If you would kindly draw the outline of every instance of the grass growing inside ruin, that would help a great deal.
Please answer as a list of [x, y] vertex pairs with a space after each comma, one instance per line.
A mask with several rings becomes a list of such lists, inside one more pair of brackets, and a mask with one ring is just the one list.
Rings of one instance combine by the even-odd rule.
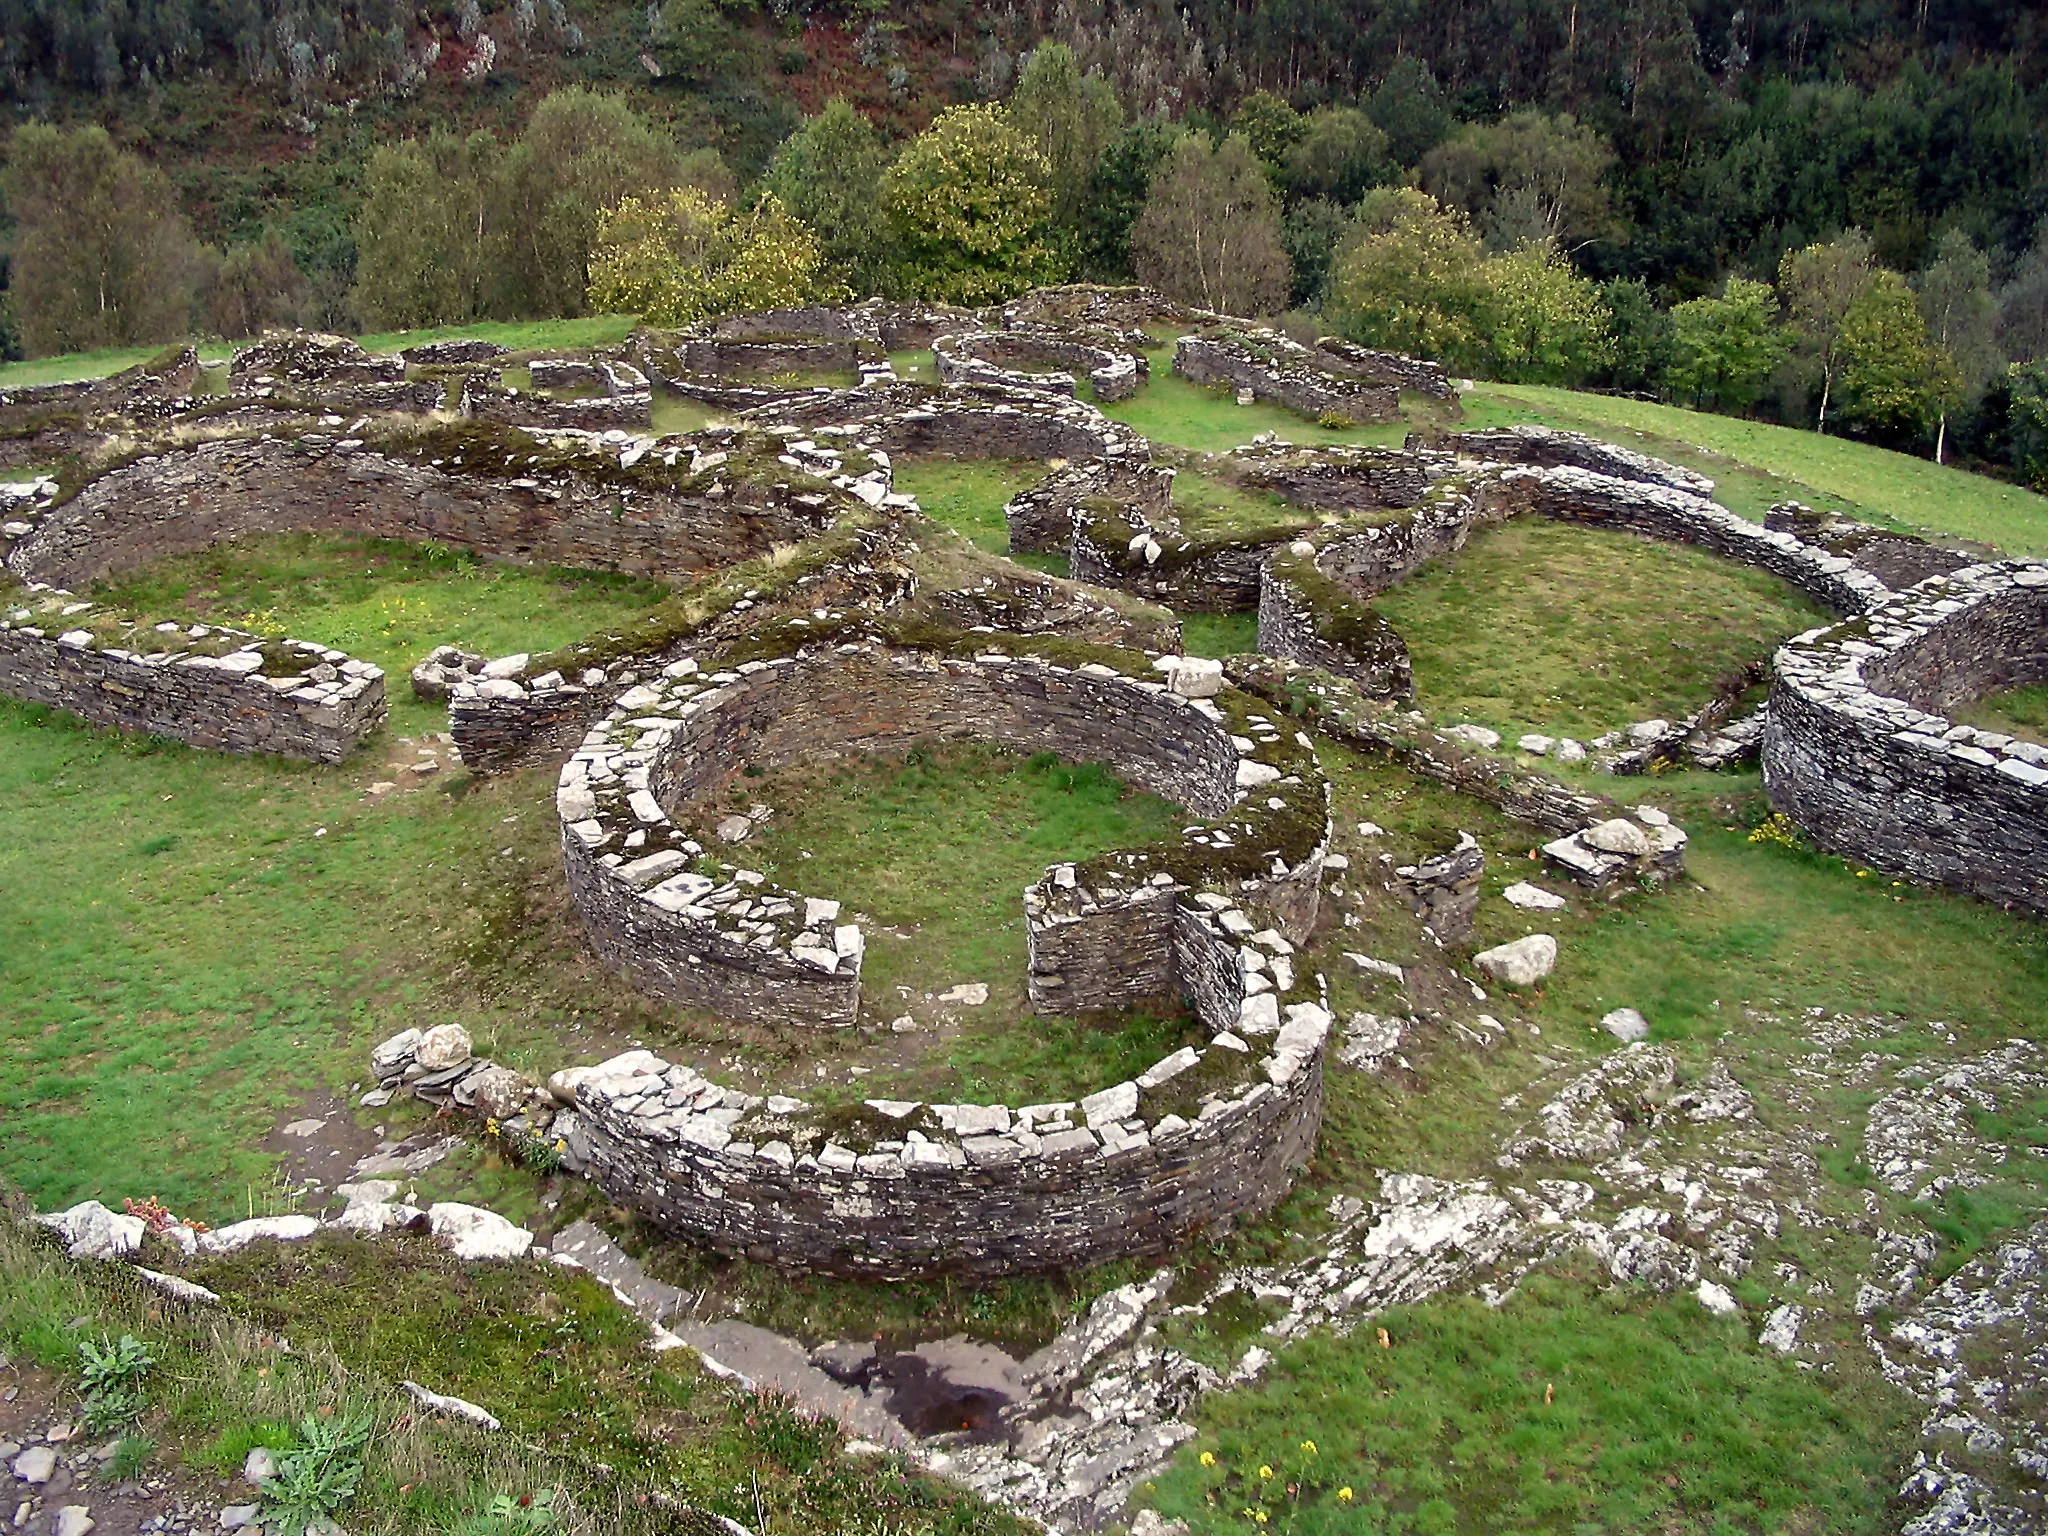
[[2004, 688], [1955, 707], [1950, 713], [1955, 721], [2041, 743], [2048, 743], [2048, 683]]
[[445, 728], [445, 708], [414, 703], [408, 680], [409, 669], [437, 644], [451, 643], [492, 656], [519, 651], [538, 653], [635, 618], [669, 595], [668, 587], [641, 578], [594, 571], [516, 565], [433, 544], [343, 536], [280, 534], [247, 538], [153, 564], [102, 585], [92, 595], [125, 611], [234, 625], [323, 642], [384, 668], [396, 733]]
[[1461, 553], [1437, 562], [1375, 601], [1410, 646], [1418, 705], [1438, 721], [1472, 720], [1506, 731], [1595, 736], [1651, 716], [1676, 718], [1708, 700], [1717, 680], [1826, 616], [1776, 579], [1698, 551], [1539, 519], [1521, 519], [1477, 535]]
[[1191, 612], [1180, 614], [1184, 653], [1193, 656], [1219, 658], [1255, 650], [1257, 638], [1257, 616], [1253, 611], [1216, 614]]
[[542, 352], [614, 345], [625, 340], [640, 323], [635, 316], [602, 315], [563, 319], [507, 322], [477, 322], [416, 330], [365, 334], [357, 338], [366, 350], [383, 355], [438, 340], [471, 338], [494, 342], [514, 352]]
[[1268, 493], [1242, 490], [1194, 470], [1184, 468], [1176, 474], [1172, 487], [1172, 505], [1188, 534], [1201, 539], [1242, 537], [1269, 541], [1317, 524], [1317, 516]]
[[[1823, 506], [1808, 490], [1852, 504], [1868, 519], [1931, 533], [1991, 543], [2011, 554], [2048, 555], [2048, 498], [1994, 479], [1840, 437], [1665, 405], [1538, 386], [1485, 384], [1466, 398], [1474, 421], [1533, 420], [1621, 439], [1652, 454], [1664, 453], [1659, 442], [1697, 446], [1779, 478], [1784, 489], [1770, 499], [1796, 499]], [[1724, 497], [1725, 503], [1751, 517], [1760, 515]]]
[[[0, 364], [0, 389], [107, 377], [154, 358], [166, 350], [164, 345], [116, 348], [59, 355]], [[205, 363], [225, 361], [233, 350], [230, 345], [215, 342], [199, 345], [200, 356]]]
[[1741, 1322], [1714, 1319], [1689, 1297], [1659, 1298], [1567, 1277], [1536, 1276], [1499, 1310], [1465, 1297], [1385, 1313], [1386, 1349], [1371, 1330], [1289, 1346], [1255, 1387], [1203, 1399], [1193, 1415], [1200, 1431], [1157, 1485], [1156, 1507], [1203, 1533], [1265, 1528], [1307, 1536], [1556, 1531], [1876, 1531], [1890, 1490], [1891, 1458], [1879, 1447], [1899, 1416], [1858, 1413], [1810, 1375], [1754, 1349]]
[[[1026, 948], [1021, 896], [1050, 864], [1172, 836], [1189, 814], [1159, 797], [1132, 790], [1098, 765], [1066, 766], [1048, 753], [1024, 757], [982, 745], [957, 745], [736, 781], [731, 798], [738, 808], [757, 801], [776, 808], [749, 861], [790, 888], [843, 901], [845, 913], [858, 912], [868, 941], [862, 976], [862, 1023], [884, 1028], [854, 1095], [1020, 1102], [1074, 1097], [1139, 1072], [1180, 1045], [1185, 1026], [1178, 1017], [1082, 1022], [1034, 1017], [1024, 991]], [[987, 1003], [942, 1003], [937, 994], [971, 982], [988, 986]], [[904, 1014], [918, 1021], [918, 1032], [897, 1036], [886, 1027]]]
[[[894, 490], [916, 497], [925, 515], [959, 533], [988, 554], [1005, 555], [1008, 551], [1008, 530], [1003, 508], [1012, 497], [1042, 481], [1049, 470], [1043, 462], [1032, 460], [966, 460], [954, 458], [898, 456], [893, 463]], [[1068, 567], [1065, 555], [1024, 555], [1012, 557], [1030, 567], [1063, 575]]]
[[1172, 372], [1173, 347], [1169, 345], [1149, 352], [1150, 380], [1131, 399], [1102, 405], [1104, 413], [1131, 426], [1155, 442], [1200, 451], [1223, 451], [1247, 443], [1260, 432], [1271, 432], [1290, 442], [1315, 445], [1340, 443], [1399, 446], [1409, 429], [1402, 423], [1367, 424], [1341, 429], [1328, 428], [1288, 410], [1262, 402], [1239, 407], [1231, 390], [1197, 385]]

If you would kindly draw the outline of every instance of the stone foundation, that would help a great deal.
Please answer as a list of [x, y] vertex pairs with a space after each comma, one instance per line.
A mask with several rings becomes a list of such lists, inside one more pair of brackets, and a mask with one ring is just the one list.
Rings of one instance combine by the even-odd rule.
[[1317, 339], [1313, 352], [1319, 367], [1401, 391], [1413, 391], [1441, 401], [1456, 402], [1459, 397], [1455, 386], [1441, 364], [1396, 353], [1366, 348], [1339, 338], [1327, 337]]
[[1314, 420], [1333, 414], [1355, 422], [1393, 421], [1399, 418], [1398, 392], [1394, 388], [1366, 383], [1325, 369], [1313, 352], [1274, 330], [1219, 328], [1204, 334], [1184, 336], [1177, 341], [1173, 370], [1194, 383], [1249, 390], [1255, 399], [1278, 405]]
[[268, 640], [233, 629], [122, 620], [64, 592], [0, 585], [0, 693], [62, 710], [97, 724], [153, 734], [204, 748], [334, 763], [342, 760], [387, 718], [387, 702], [381, 669], [310, 642]]
[[1953, 723], [1944, 711], [1995, 688], [2048, 681], [2048, 564], [2006, 560], [1927, 579], [1856, 621], [1803, 635], [1777, 652], [1762, 753], [1765, 788], [1773, 806], [1791, 817], [1822, 846], [1877, 868], [2040, 913], [2048, 912], [2048, 747]]
[[1087, 374], [1098, 402], [1132, 398], [1149, 376], [1149, 361], [1140, 353], [1098, 345], [1048, 327], [1021, 325], [1001, 331], [973, 331], [935, 339], [932, 350], [939, 377], [948, 384], [981, 384], [1041, 390], [1070, 395], [1076, 393], [1075, 373]]
[[1150, 523], [1170, 517], [1174, 469], [1126, 459], [1087, 459], [1053, 471], [1037, 485], [1013, 497], [1004, 507], [1010, 551], [1071, 554], [1075, 509], [1094, 502], [1112, 502], [1130, 509]]
[[1617, 479], [1660, 485], [1700, 497], [1711, 497], [1716, 484], [1711, 478], [1656, 458], [1578, 433], [1537, 425], [1516, 425], [1501, 428], [1429, 435], [1410, 435], [1409, 447], [1437, 447], [1453, 453], [1495, 462], [1580, 469]]
[[1413, 696], [1412, 665], [1404, 640], [1383, 617], [1319, 575], [1311, 558], [1282, 552], [1269, 557], [1262, 567], [1258, 610], [1257, 649], [1264, 654], [1312, 666], [1348, 679], [1364, 697], [1377, 700], [1407, 700]]

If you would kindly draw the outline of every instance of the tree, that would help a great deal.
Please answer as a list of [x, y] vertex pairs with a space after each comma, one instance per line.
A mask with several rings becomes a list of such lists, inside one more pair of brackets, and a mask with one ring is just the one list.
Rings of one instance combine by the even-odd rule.
[[22, 346], [31, 355], [160, 342], [182, 334], [189, 326], [201, 254], [166, 176], [131, 153], [117, 149], [104, 129], [95, 126], [66, 131], [38, 123], [15, 129], [0, 187], [16, 226], [10, 269], [10, 296]]
[[1412, 188], [1380, 188], [1366, 195], [1355, 214], [1352, 230], [1334, 257], [1325, 310], [1342, 334], [1362, 344], [1439, 360], [1454, 368], [1473, 369], [1484, 356], [1489, 295], [1483, 273], [1486, 253], [1466, 214]]
[[1391, 160], [1386, 134], [1363, 112], [1353, 108], [1325, 107], [1308, 114], [1301, 138], [1286, 152], [1284, 163], [1287, 186], [1294, 197], [1321, 197], [1341, 203], [1354, 203], [1369, 187], [1396, 179], [1398, 168]]
[[2017, 265], [2009, 282], [1999, 291], [1996, 330], [1997, 342], [2004, 355], [2014, 362], [2025, 363], [2048, 359], [2048, 219], [2042, 220], [2031, 245]]
[[969, 306], [1000, 302], [1039, 285], [1060, 280], [1065, 268], [1050, 239], [1052, 170], [1048, 162], [997, 106], [975, 105], [947, 109], [903, 152], [884, 177], [882, 194], [905, 250], [905, 268], [911, 287], [923, 296]]
[[1421, 185], [1436, 196], [1469, 212], [1496, 247], [1508, 250], [1534, 239], [1547, 239], [1563, 250], [1571, 251], [1611, 234], [1614, 222], [1604, 181], [1617, 157], [1604, 135], [1570, 116], [1523, 108], [1494, 123], [1472, 123], [1425, 156], [1421, 164]]
[[[1940, 238], [1933, 259], [1914, 284], [1930, 343], [1945, 355], [1958, 387], [1960, 404], [1968, 406], [1979, 400], [1988, 384], [2003, 371], [2004, 361], [1993, 340], [1997, 309], [1990, 287], [1990, 261], [1963, 230], [1951, 228]], [[1937, 424], [1936, 461], [1944, 463], [1950, 410], [1942, 409]]]
[[1242, 136], [1258, 159], [1278, 172], [1284, 165], [1287, 155], [1304, 136], [1307, 126], [1302, 116], [1286, 101], [1271, 91], [1261, 89], [1245, 97], [1231, 115], [1230, 128], [1233, 133]]
[[314, 303], [312, 287], [283, 238], [275, 230], [267, 231], [261, 240], [235, 246], [222, 258], [207, 284], [203, 297], [207, 329], [225, 339], [240, 339], [258, 336], [267, 329], [300, 327], [310, 322]]
[[468, 322], [492, 313], [497, 304], [504, 247], [511, 238], [512, 213], [499, 194], [504, 155], [495, 137], [481, 132], [462, 140], [445, 133], [376, 147], [364, 170], [362, 199], [354, 225], [357, 260], [353, 302], [361, 320], [374, 327], [397, 329]]
[[[506, 158], [503, 199], [509, 214], [504, 269], [504, 304], [510, 313], [526, 316], [568, 316], [582, 313], [589, 282], [588, 260], [600, 213], [628, 195], [644, 195], [683, 184], [683, 158], [672, 138], [637, 113], [620, 97], [572, 86], [552, 93], [537, 105], [520, 139]], [[698, 160], [695, 180], [706, 180], [712, 163]], [[722, 189], [699, 186], [710, 195]]]
[[2048, 493], [2048, 363], [2011, 364], [2008, 377], [2009, 409], [2009, 436], [2013, 467], [2026, 484]]
[[828, 267], [859, 295], [890, 294], [896, 292], [899, 254], [895, 231], [877, 193], [892, 156], [881, 132], [844, 100], [836, 97], [783, 143], [761, 184], [817, 235]]
[[1165, 118], [1145, 118], [1128, 124], [1099, 159], [1084, 205], [1079, 238], [1082, 270], [1099, 281], [1129, 280], [1131, 273], [1130, 231], [1144, 205], [1154, 172], [1181, 137], [1183, 129]]
[[1672, 308], [1672, 361], [1669, 374], [1672, 391], [1694, 405], [1722, 409], [1748, 410], [1758, 398], [1767, 379], [1785, 356], [1785, 342], [1774, 323], [1776, 301], [1771, 285], [1730, 276], [1720, 297], [1694, 299]]
[[1785, 253], [1779, 267], [1779, 288], [1791, 326], [1812, 366], [1820, 370], [1821, 394], [1816, 429], [1824, 433], [1838, 368], [1842, 325], [1848, 313], [1872, 282], [1876, 268], [1871, 242], [1861, 230], [1852, 228], [1835, 241]]
[[1011, 121], [1038, 150], [1050, 166], [1054, 221], [1069, 232], [1078, 231], [1095, 169], [1123, 126], [1123, 112], [1113, 89], [1097, 75], [1083, 75], [1072, 49], [1063, 43], [1042, 43], [1030, 53], [1007, 105]]
[[1292, 268], [1291, 302], [1295, 307], [1313, 306], [1324, 288], [1336, 251], [1350, 228], [1350, 212], [1330, 199], [1312, 198], [1299, 202], [1285, 214], [1281, 230], [1281, 242]]
[[1488, 340], [1493, 375], [1507, 382], [1577, 384], [1606, 366], [1612, 355], [1612, 317], [1596, 285], [1578, 275], [1553, 246], [1533, 244], [1486, 262]]
[[1926, 326], [1909, 285], [1896, 273], [1880, 268], [1843, 318], [1839, 345], [1841, 381], [1847, 416], [1883, 436], [1911, 436], [1923, 431], [1952, 405], [1957, 385], [1950, 360], [1930, 345]]
[[822, 248], [812, 233], [786, 210], [771, 191], [748, 212], [738, 213], [694, 188], [680, 187], [639, 197], [630, 195], [600, 214], [591, 257], [590, 307], [597, 313], [632, 313], [657, 326], [682, 326], [723, 314], [803, 304], [821, 296]]
[[1455, 119], [1445, 104], [1443, 89], [1426, 64], [1409, 52], [1399, 54], [1366, 102], [1365, 111], [1388, 137], [1390, 153], [1397, 164], [1415, 166], [1454, 130]]
[[1181, 139], [1155, 172], [1145, 207], [1132, 229], [1131, 246], [1139, 280], [1177, 298], [1232, 315], [1270, 314], [1287, 302], [1291, 275], [1288, 257], [1282, 245], [1278, 200], [1248, 141], [1234, 133], [1213, 149], [1204, 135], [1190, 134]]
[[1612, 388], [1620, 392], [1656, 396], [1663, 392], [1672, 354], [1672, 326], [1669, 314], [1658, 306], [1647, 285], [1636, 279], [1614, 279], [1602, 286], [1602, 298], [1612, 318], [1612, 344], [1608, 380]]

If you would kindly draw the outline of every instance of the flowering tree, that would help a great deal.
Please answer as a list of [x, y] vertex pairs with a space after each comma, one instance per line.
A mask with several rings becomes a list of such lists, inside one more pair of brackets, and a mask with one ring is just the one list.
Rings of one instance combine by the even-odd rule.
[[1050, 237], [1052, 169], [1047, 159], [1010, 121], [1001, 107], [982, 105], [950, 108], [908, 146], [883, 179], [883, 200], [900, 233], [909, 285], [924, 296], [968, 306], [999, 302], [1064, 277], [1064, 265]]
[[821, 290], [822, 251], [816, 237], [769, 193], [752, 209], [741, 213], [686, 186], [640, 197], [629, 196], [601, 214], [590, 263], [589, 305], [597, 313], [635, 313], [654, 325], [677, 326], [724, 314], [798, 304], [835, 295]]

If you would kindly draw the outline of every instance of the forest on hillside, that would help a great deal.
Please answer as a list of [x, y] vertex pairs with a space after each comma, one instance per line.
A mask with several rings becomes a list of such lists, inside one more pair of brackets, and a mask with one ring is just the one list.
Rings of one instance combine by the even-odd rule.
[[[404, 6], [393, 0], [0, 0], [0, 90], [19, 124], [5, 171], [11, 346], [37, 351], [290, 321], [351, 328], [577, 312], [591, 302], [601, 219], [648, 261], [719, 245], [722, 271], [758, 239], [789, 255], [817, 244], [800, 286], [984, 301], [1030, 281], [1142, 277], [1197, 299], [1328, 326], [1370, 343], [1429, 351], [1472, 373], [1626, 391], [1815, 425], [2035, 476], [2048, 468], [2048, 10], [2022, 0], [1282, 0], [1164, 4], [693, 0], [509, 0]], [[37, 285], [37, 251], [72, 248], [89, 228], [108, 249], [93, 281]], [[1187, 269], [1189, 230], [1232, 230], [1226, 271]], [[118, 271], [152, 274], [134, 305], [119, 301]], [[90, 122], [108, 130], [101, 150], [64, 131]]]

